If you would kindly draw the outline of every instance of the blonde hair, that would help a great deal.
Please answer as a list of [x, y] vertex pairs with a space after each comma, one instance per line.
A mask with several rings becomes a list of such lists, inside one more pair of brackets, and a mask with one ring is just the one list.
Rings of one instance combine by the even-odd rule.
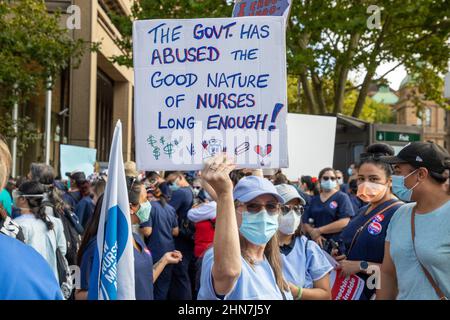
[[[264, 255], [266, 258], [274, 273], [276, 283], [281, 292], [289, 291], [289, 286], [284, 278], [282, 270], [282, 263], [280, 251], [278, 238], [276, 234], [269, 240], [264, 249]], [[240, 234], [239, 236], [240, 240], [240, 244], [241, 252], [242, 257], [253, 267], [255, 262], [246, 253], [246, 249], [249, 241]]]
[[3, 189], [9, 177], [10, 172], [11, 168], [12, 159], [11, 156], [9, 149], [5, 141], [1, 138], [0, 139], [0, 190]]
[[[276, 283], [281, 292], [285, 292], [290, 290], [288, 284], [284, 278], [282, 270], [282, 262], [277, 233], [269, 240], [264, 249], [264, 255], [267, 259], [269, 264], [274, 272]], [[239, 233], [241, 255], [250, 265], [250, 266], [254, 267], [254, 262], [252, 258], [247, 255], [246, 251], [249, 241]], [[234, 201], [235, 208], [245, 203], [243, 203], [237, 200]]]

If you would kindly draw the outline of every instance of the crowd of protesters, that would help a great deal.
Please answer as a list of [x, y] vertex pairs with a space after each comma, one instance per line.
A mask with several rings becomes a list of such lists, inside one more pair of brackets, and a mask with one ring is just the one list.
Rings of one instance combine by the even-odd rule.
[[[225, 154], [210, 158], [201, 172], [138, 172], [133, 161], [125, 163], [130, 218], [132, 223], [136, 298], [142, 300], [190, 300], [197, 299], [274, 300], [323, 300], [332, 298], [330, 272], [337, 271], [346, 276], [357, 275], [366, 282], [361, 299], [442, 299], [450, 295], [450, 204], [449, 185], [450, 155], [442, 148], [432, 143], [421, 142], [408, 145], [396, 157], [390, 145], [372, 144], [345, 173], [330, 167], [322, 169], [316, 177], [301, 175], [297, 181], [291, 181], [279, 170], [269, 173], [262, 170], [238, 169]], [[9, 176], [11, 158], [6, 143], [0, 142], [0, 299], [88, 299], [104, 191], [108, 178], [107, 171], [98, 172], [88, 177], [81, 171], [68, 172], [65, 177], [56, 177], [53, 167], [38, 163], [33, 163], [27, 176], [14, 179]], [[374, 268], [379, 268], [381, 284], [377, 291], [366, 283]], [[80, 278], [78, 287], [67, 272], [71, 266], [78, 266]]]

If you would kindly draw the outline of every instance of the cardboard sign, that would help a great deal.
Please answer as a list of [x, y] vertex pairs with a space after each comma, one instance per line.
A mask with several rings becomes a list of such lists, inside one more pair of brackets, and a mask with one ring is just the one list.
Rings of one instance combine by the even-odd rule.
[[291, 3], [292, 0], [236, 0], [235, 5], [233, 11], [233, 17], [254, 16], [283, 16], [286, 18], [289, 14]]
[[333, 166], [335, 144], [336, 126], [337, 121], [336, 117], [317, 116], [311, 115], [295, 114], [289, 113], [287, 117], [288, 131], [289, 167], [283, 170], [289, 180], [296, 181], [303, 175], [318, 176], [319, 172], [324, 168]]
[[157, 20], [135, 21], [133, 28], [135, 87], [135, 113], [136, 161], [139, 170], [197, 170], [203, 168], [204, 160], [225, 151], [239, 166], [251, 168], [279, 168], [288, 166], [286, 118], [287, 110], [285, 35], [282, 17], [249, 17], [237, 18], [178, 20]]
[[95, 149], [88, 148], [70, 145], [60, 145], [60, 172], [62, 179], [67, 179], [66, 172], [79, 171], [83, 171], [87, 177], [93, 173], [94, 173], [94, 167], [96, 160], [96, 156], [97, 150]]

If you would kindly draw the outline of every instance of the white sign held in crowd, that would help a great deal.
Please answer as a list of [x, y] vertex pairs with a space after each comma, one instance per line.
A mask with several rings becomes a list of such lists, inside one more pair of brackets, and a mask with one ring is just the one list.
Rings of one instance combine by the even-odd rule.
[[135, 83], [135, 112], [136, 160], [139, 170], [197, 170], [202, 168], [205, 160], [223, 151], [233, 158], [238, 166], [252, 168], [273, 168], [286, 167], [288, 163], [286, 119], [287, 109], [285, 34], [282, 17], [245, 17], [234, 18], [179, 20], [148, 20], [135, 22], [133, 32]]
[[287, 117], [288, 135], [289, 163], [289, 167], [282, 170], [290, 180], [295, 181], [303, 175], [318, 176], [319, 172], [324, 168], [333, 166], [337, 117], [322, 116], [298, 114], [289, 113]]
[[88, 176], [94, 173], [94, 167], [96, 160], [97, 149], [95, 149], [76, 146], [70, 145], [60, 145], [60, 174], [63, 179], [67, 179], [65, 174], [68, 172], [78, 171], [82, 171]]

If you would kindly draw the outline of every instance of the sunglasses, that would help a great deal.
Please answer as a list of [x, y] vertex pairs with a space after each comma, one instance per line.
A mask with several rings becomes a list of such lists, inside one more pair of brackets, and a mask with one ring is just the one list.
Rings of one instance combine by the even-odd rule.
[[325, 176], [321, 178], [323, 179], [322, 180], [326, 181], [331, 180], [332, 181], [336, 181], [336, 177], [333, 177]]
[[199, 186], [193, 186], [193, 189], [199, 190], [202, 188]]
[[274, 203], [268, 203], [264, 204], [260, 203], [251, 203], [245, 204], [246, 208], [249, 213], [258, 213], [263, 210], [264, 207], [270, 215], [274, 215], [279, 213], [280, 207], [279, 203], [272, 202]]
[[304, 213], [304, 207], [300, 205], [293, 205], [295, 206], [289, 205], [285, 205], [281, 207], [281, 211], [283, 215], [285, 215], [289, 213], [289, 212], [293, 210], [296, 214], [301, 215]]

